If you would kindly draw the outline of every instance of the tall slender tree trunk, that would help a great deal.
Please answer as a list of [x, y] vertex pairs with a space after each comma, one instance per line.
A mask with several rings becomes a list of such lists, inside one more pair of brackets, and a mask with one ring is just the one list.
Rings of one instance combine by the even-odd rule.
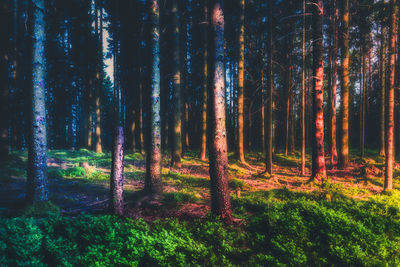
[[266, 96], [264, 80], [264, 67], [263, 65], [261, 72], [261, 91], [262, 89], [261, 96], [261, 129], [262, 153], [265, 154], [266, 141], [265, 138], [265, 100]]
[[48, 186], [47, 163], [47, 142], [46, 119], [45, 87], [46, 83], [45, 43], [45, 4], [44, 0], [32, 0], [33, 16], [33, 43], [32, 74], [31, 109], [32, 107], [30, 134], [30, 142], [28, 156], [27, 185], [27, 192], [26, 199], [28, 203], [40, 202], [48, 200]]
[[[139, 74], [140, 78], [139, 87], [139, 102], [140, 100], [139, 107], [139, 134], [140, 148], [140, 152], [143, 156], [144, 152], [144, 148], [145, 146], [144, 139], [144, 134], [143, 115], [143, 108], [144, 104], [143, 99], [143, 91], [142, 74], [142, 70], [140, 67]], [[167, 133], [169, 132], [167, 131], [166, 131]]]
[[204, 30], [204, 35], [203, 58], [204, 69], [203, 74], [203, 95], [202, 118], [202, 130], [201, 145], [200, 160], [205, 160], [206, 158], [207, 133], [207, 97], [208, 75], [208, 42], [208, 38], [207, 38], [209, 26], [208, 25], [208, 0], [204, 0], [204, 19], [205, 23]]
[[343, 0], [342, 21], [342, 37], [340, 38], [341, 42], [342, 65], [341, 68], [341, 97], [342, 105], [341, 128], [341, 138], [340, 146], [339, 163], [340, 167], [344, 168], [348, 164], [349, 146], [349, 61], [350, 57], [349, 52], [349, 0]]
[[361, 61], [360, 68], [360, 148], [361, 158], [365, 157], [364, 156], [364, 151], [365, 131], [365, 93], [366, 89], [365, 80], [365, 48], [361, 48], [360, 59]]
[[380, 56], [379, 58], [380, 62], [380, 144], [379, 155], [384, 157], [385, 153], [385, 98], [386, 76], [386, 44], [385, 39], [386, 33], [386, 29], [387, 28], [382, 25], [381, 26], [381, 33]]
[[182, 116], [181, 111], [182, 107], [181, 98], [181, 85], [180, 50], [179, 23], [179, 16], [178, 5], [177, 0], [173, 0], [172, 14], [173, 18], [173, 76], [173, 96], [174, 102], [173, 109], [173, 139], [171, 161], [171, 165], [180, 168], [181, 166], [182, 142]]
[[160, 194], [162, 190], [161, 177], [161, 164], [162, 160], [161, 147], [161, 136], [160, 97], [160, 55], [159, 26], [160, 28], [159, 19], [159, 0], [150, 0], [150, 11], [152, 30], [152, 61], [153, 59], [151, 78], [151, 100], [149, 116], [150, 121], [149, 130], [149, 140], [147, 150], [145, 185], [145, 190], [148, 194], [155, 195]]
[[313, 7], [313, 30], [312, 28], [313, 36], [313, 89], [312, 93], [313, 105], [313, 122], [312, 126], [313, 130], [312, 173], [312, 179], [321, 180], [326, 178], [325, 158], [324, 149], [324, 129], [323, 106], [323, 13], [323, 0], [315, 0]]
[[238, 128], [237, 157], [240, 162], [245, 163], [244, 148], [244, 54], [245, 44], [244, 27], [245, 5], [245, 0], [240, 0], [240, 17], [239, 40], [239, 48], [238, 71], [238, 120], [237, 122]]
[[222, 219], [228, 222], [232, 220], [229, 192], [228, 189], [228, 167], [227, 146], [225, 116], [225, 90], [224, 69], [225, 65], [224, 58], [224, 14], [222, 8], [223, 5], [221, 0], [212, 0], [211, 11], [212, 9], [211, 24], [212, 25], [210, 43], [210, 64], [212, 77], [212, 83], [208, 88], [208, 136], [209, 158], [209, 168], [211, 183], [211, 204], [212, 212], [222, 217]]
[[332, 23], [333, 29], [333, 38], [332, 61], [332, 81], [330, 95], [331, 95], [330, 99], [331, 101], [330, 105], [331, 119], [330, 124], [331, 122], [331, 136], [330, 134], [331, 140], [331, 164], [336, 164], [338, 157], [337, 151], [336, 132], [337, 115], [336, 114], [336, 104], [337, 82], [337, 65], [338, 31], [337, 27], [338, 15], [338, 9], [334, 0], [333, 3], [333, 19]]
[[268, 32], [268, 41], [267, 45], [268, 49], [268, 74], [267, 95], [266, 108], [267, 112], [266, 121], [266, 172], [270, 175], [272, 175], [272, 171], [273, 163], [272, 165], [273, 149], [274, 149], [273, 142], [274, 131], [273, 122], [273, 107], [274, 103], [273, 98], [273, 53], [272, 49], [273, 39], [273, 24], [272, 20], [274, 1], [269, 1]]
[[396, 36], [397, 4], [397, 0], [391, 0], [391, 20], [390, 27], [389, 50], [389, 85], [387, 97], [387, 107], [386, 138], [386, 150], [385, 167], [385, 171], [384, 190], [388, 191], [392, 190], [393, 169], [394, 159], [394, 107], [395, 73], [395, 46]]
[[95, 129], [95, 149], [96, 153], [102, 153], [102, 149], [101, 126], [101, 95], [103, 84], [103, 27], [103, 9], [102, 0], [100, 0], [100, 7], [99, 5], [100, 13], [99, 31], [97, 34], [99, 45], [97, 70], [96, 77], [96, 85], [95, 108], [96, 124]]
[[305, 84], [306, 80], [305, 79], [306, 63], [305, 59], [306, 53], [305, 47], [306, 27], [305, 29], [306, 23], [306, 2], [307, 1], [303, 0], [303, 6], [302, 11], [303, 9], [302, 28], [302, 77], [301, 98], [301, 175], [305, 177], [305, 142], [306, 138], [305, 133], [306, 135], [305, 122], [305, 107], [306, 89]]

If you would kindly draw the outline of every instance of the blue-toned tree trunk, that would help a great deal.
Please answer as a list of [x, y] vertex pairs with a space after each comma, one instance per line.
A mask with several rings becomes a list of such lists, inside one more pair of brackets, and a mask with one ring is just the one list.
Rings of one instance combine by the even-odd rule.
[[147, 147], [146, 173], [145, 184], [145, 191], [150, 194], [157, 195], [162, 191], [161, 178], [161, 164], [162, 160], [161, 149], [161, 128], [160, 105], [160, 52], [159, 29], [159, 1], [155, 0], [150, 0], [150, 12], [152, 28], [152, 57], [153, 61], [151, 79], [151, 92], [150, 113], [149, 141]]
[[44, 0], [32, 0], [33, 16], [33, 48], [32, 71], [31, 108], [31, 116], [30, 139], [28, 159], [27, 195], [26, 196], [28, 203], [30, 203], [48, 200], [48, 188], [47, 165], [47, 154], [46, 112], [45, 91], [46, 81], [45, 42], [45, 9]]
[[228, 222], [232, 220], [231, 212], [230, 197], [228, 189], [228, 177], [227, 173], [228, 169], [227, 144], [226, 133], [225, 110], [225, 106], [224, 51], [224, 17], [221, 0], [212, 1], [211, 27], [210, 50], [210, 71], [212, 82], [208, 88], [208, 137], [209, 159], [209, 168], [211, 184], [211, 204], [212, 212], [220, 216], [224, 220]]

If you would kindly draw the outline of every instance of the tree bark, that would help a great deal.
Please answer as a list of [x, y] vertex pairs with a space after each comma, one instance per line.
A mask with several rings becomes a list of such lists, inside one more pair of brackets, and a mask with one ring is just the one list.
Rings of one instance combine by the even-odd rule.
[[208, 59], [207, 61], [208, 55], [208, 38], [207, 38], [209, 26], [208, 25], [208, 0], [205, 0], [204, 7], [204, 19], [205, 23], [204, 30], [204, 36], [203, 57], [204, 63], [203, 61], [204, 66], [203, 77], [203, 95], [202, 118], [202, 129], [200, 160], [205, 160], [206, 158], [207, 135], [207, 96], [208, 74]]
[[237, 123], [238, 127], [237, 158], [241, 163], [245, 163], [244, 148], [244, 51], [245, 47], [244, 32], [245, 0], [240, 0], [240, 12], [239, 44], [239, 48], [238, 71], [238, 119]]
[[147, 150], [146, 168], [145, 189], [146, 192], [151, 195], [156, 195], [160, 194], [162, 190], [161, 177], [161, 164], [162, 160], [161, 149], [161, 135], [160, 98], [160, 55], [159, 26], [160, 28], [159, 19], [159, 0], [150, 0], [151, 10], [150, 12], [152, 29], [152, 61], [153, 59], [151, 78], [151, 102], [149, 115], [150, 119], [149, 132], [149, 140]]
[[395, 73], [395, 49], [396, 35], [397, 5], [397, 0], [391, 0], [391, 16], [389, 46], [389, 85], [387, 97], [387, 108], [386, 137], [386, 150], [385, 167], [385, 171], [384, 190], [389, 191], [393, 189], [392, 183], [393, 177], [394, 151], [394, 107]]
[[273, 7], [274, 5], [273, 1], [269, 1], [269, 5], [268, 28], [268, 41], [267, 45], [268, 49], [268, 76], [267, 93], [266, 112], [267, 110], [266, 123], [267, 128], [266, 131], [266, 172], [270, 175], [272, 175], [272, 167], [273, 167], [272, 163], [273, 149], [274, 149], [273, 144], [274, 131], [273, 122], [273, 107], [274, 103], [273, 98], [273, 53], [272, 49], [273, 41], [273, 21], [272, 23]]
[[211, 31], [210, 46], [210, 64], [212, 77], [212, 84], [208, 88], [208, 136], [209, 158], [209, 168], [211, 184], [211, 204], [212, 212], [220, 216], [224, 220], [228, 222], [232, 220], [229, 192], [228, 189], [228, 167], [227, 146], [225, 116], [225, 89], [224, 68], [225, 64], [224, 59], [224, 17], [221, 0], [212, 0]]
[[47, 163], [47, 143], [46, 120], [46, 110], [45, 91], [46, 82], [45, 43], [45, 16], [44, 11], [45, 9], [44, 0], [32, 0], [33, 16], [33, 43], [32, 74], [31, 109], [32, 107], [30, 134], [30, 142], [28, 154], [27, 187], [27, 192], [26, 199], [28, 203], [40, 202], [48, 200], [48, 186]]
[[312, 163], [312, 174], [311, 178], [320, 181], [326, 178], [325, 158], [324, 149], [324, 129], [323, 106], [323, 0], [315, 0], [313, 7], [313, 50], [313, 89], [312, 93], [313, 105], [313, 123], [312, 128], [313, 128]]
[[381, 26], [381, 34], [380, 55], [379, 59], [380, 61], [380, 87], [381, 85], [380, 92], [380, 144], [379, 155], [384, 157], [385, 153], [385, 98], [386, 76], [386, 44], [385, 39], [386, 33], [386, 29], [382, 24]]
[[181, 87], [180, 52], [179, 24], [179, 16], [178, 5], [177, 0], [173, 0], [172, 14], [173, 18], [173, 76], [173, 96], [174, 102], [173, 109], [173, 136], [171, 161], [171, 165], [181, 169], [182, 140], [182, 118]]
[[110, 185], [110, 204], [109, 202], [111, 213], [119, 215], [123, 215], [124, 207], [123, 195], [124, 177], [124, 130], [122, 126], [117, 126], [115, 130], [114, 136], [112, 156], [112, 163]]
[[342, 105], [341, 128], [341, 140], [340, 145], [339, 164], [341, 168], [346, 167], [348, 163], [349, 145], [349, 61], [350, 57], [349, 52], [349, 0], [344, 0], [343, 4], [342, 17], [342, 37], [340, 38], [341, 42], [342, 57], [341, 76], [341, 97]]
[[306, 80], [305, 79], [306, 63], [305, 59], [306, 53], [305, 47], [306, 21], [306, 2], [307, 1], [303, 0], [303, 6], [302, 11], [303, 9], [302, 28], [302, 78], [301, 99], [301, 176], [305, 176], [305, 142], [306, 138], [305, 133], [306, 133], [305, 128], [305, 105], [306, 89], [305, 84]]
[[[99, 6], [100, 12], [100, 17], [99, 28], [97, 34], [99, 46], [98, 49], [98, 60], [96, 77], [96, 81], [95, 112], [96, 120], [95, 129], [95, 149], [96, 153], [102, 153], [102, 149], [101, 126], [101, 98], [100, 100], [103, 84], [103, 33], [102, 35], [103, 29], [103, 7], [101, 1]], [[98, 12], [96, 9], [96, 13]], [[97, 19], [96, 22], [97, 24]]]

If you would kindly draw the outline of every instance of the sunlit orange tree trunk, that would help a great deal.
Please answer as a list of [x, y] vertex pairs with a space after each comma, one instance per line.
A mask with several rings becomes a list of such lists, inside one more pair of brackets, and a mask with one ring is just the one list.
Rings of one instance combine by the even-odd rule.
[[244, 151], [244, 59], [245, 39], [244, 32], [245, 0], [240, 0], [240, 5], [241, 11], [240, 18], [239, 41], [239, 51], [238, 74], [238, 119], [237, 123], [238, 127], [237, 158], [243, 163], [245, 162]]
[[211, 204], [212, 212], [220, 216], [225, 220], [230, 222], [232, 218], [231, 213], [230, 198], [228, 188], [228, 168], [227, 145], [225, 118], [225, 103], [224, 54], [224, 27], [223, 0], [212, 0], [210, 8], [212, 11], [210, 36], [209, 41], [210, 55], [209, 59], [211, 79], [210, 85], [208, 88], [208, 137], [209, 159], [209, 168], [211, 183]]
[[387, 96], [387, 102], [386, 115], [387, 119], [386, 126], [386, 150], [385, 169], [385, 173], [384, 190], [386, 191], [392, 189], [393, 167], [394, 161], [394, 108], [395, 72], [395, 55], [396, 33], [397, 5], [397, 0], [391, 0], [391, 20], [390, 27], [389, 50], [389, 84]]
[[323, 32], [323, 0], [317, 0], [313, 2], [313, 10], [312, 14], [313, 18], [313, 26], [312, 30], [313, 36], [313, 82], [312, 99], [313, 117], [312, 130], [313, 134], [312, 143], [312, 175], [311, 179], [322, 180], [326, 178], [325, 158], [324, 149], [324, 129], [323, 106]]
[[348, 164], [349, 144], [349, 61], [350, 57], [349, 52], [349, 0], [343, 0], [343, 5], [341, 19], [342, 26], [341, 37], [341, 53], [342, 57], [341, 68], [341, 106], [342, 110], [341, 121], [341, 131], [340, 144], [339, 163], [340, 167], [344, 168]]

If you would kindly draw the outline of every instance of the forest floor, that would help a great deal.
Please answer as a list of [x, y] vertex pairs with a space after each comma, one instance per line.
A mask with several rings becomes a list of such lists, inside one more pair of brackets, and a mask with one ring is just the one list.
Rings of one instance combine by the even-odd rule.
[[[50, 213], [22, 208], [25, 195], [27, 152], [14, 152], [8, 161], [0, 164], [0, 266], [219, 266], [400, 266], [400, 166], [396, 164], [394, 170], [394, 191], [387, 193], [383, 192], [383, 178], [384, 160], [373, 151], [368, 151], [364, 160], [357, 157], [357, 151], [353, 151], [349, 166], [342, 171], [327, 163], [328, 181], [321, 183], [309, 182], [309, 174], [305, 177], [300, 177], [300, 157], [297, 153], [286, 156], [279, 153], [275, 154], [273, 170], [274, 175], [270, 177], [264, 173], [262, 153], [247, 153], [246, 158], [248, 164], [244, 165], [235, 160], [233, 154], [229, 155], [229, 183], [234, 221], [233, 225], [227, 226], [210, 214], [210, 191], [208, 169], [208, 162], [199, 160], [197, 152], [186, 152], [182, 162], [182, 169], [170, 168], [168, 155], [164, 157], [162, 171], [163, 193], [158, 201], [145, 201], [143, 194], [145, 167], [145, 157], [138, 153], [125, 155], [125, 219], [108, 215], [109, 180], [111, 161], [111, 154], [99, 154], [83, 149], [78, 151], [56, 150], [48, 152], [50, 198], [56, 209]], [[311, 160], [308, 156], [307, 167], [308, 172]]]
[[[308, 183], [310, 172], [304, 178], [300, 174], [300, 160], [298, 154], [291, 154], [287, 156], [279, 153], [275, 155], [273, 169], [273, 176], [268, 176], [264, 171], [265, 167], [261, 153], [250, 153], [246, 155], [247, 165], [240, 164], [231, 153], [229, 157], [229, 186], [232, 194], [240, 197], [259, 192], [283, 190], [288, 190], [294, 192], [323, 192], [335, 190], [351, 198], [364, 199], [382, 192], [384, 160], [372, 151], [363, 160], [356, 156], [351, 158], [349, 166], [343, 171], [327, 163], [328, 182], [323, 184]], [[164, 157], [162, 172], [164, 191], [161, 201], [156, 205], [149, 207], [140, 203], [141, 195], [140, 193], [144, 186], [145, 158], [140, 153], [128, 154], [125, 158], [125, 193], [127, 216], [135, 218], [141, 217], [147, 221], [162, 217], [177, 217], [183, 219], [204, 218], [209, 211], [210, 201], [208, 162], [199, 160], [196, 152], [187, 152], [182, 161], [182, 168], [178, 169], [170, 167], [168, 157]], [[50, 199], [61, 208], [61, 214], [73, 214], [81, 212], [98, 213], [106, 212], [108, 203], [110, 166], [111, 162], [111, 154], [97, 154], [84, 149], [77, 151], [56, 150], [50, 152], [48, 160], [50, 188]], [[6, 212], [10, 209], [17, 208], [22, 204], [25, 195], [26, 179], [27, 154], [23, 152], [17, 152], [12, 155], [12, 159], [0, 168], [0, 211]], [[395, 167], [394, 180], [394, 189], [400, 189], [400, 180], [395, 178], [400, 175], [400, 169], [397, 163]], [[310, 158], [307, 158], [307, 171], [310, 166]], [[85, 167], [81, 167], [85, 161]], [[332, 197], [328, 193], [327, 198]]]

